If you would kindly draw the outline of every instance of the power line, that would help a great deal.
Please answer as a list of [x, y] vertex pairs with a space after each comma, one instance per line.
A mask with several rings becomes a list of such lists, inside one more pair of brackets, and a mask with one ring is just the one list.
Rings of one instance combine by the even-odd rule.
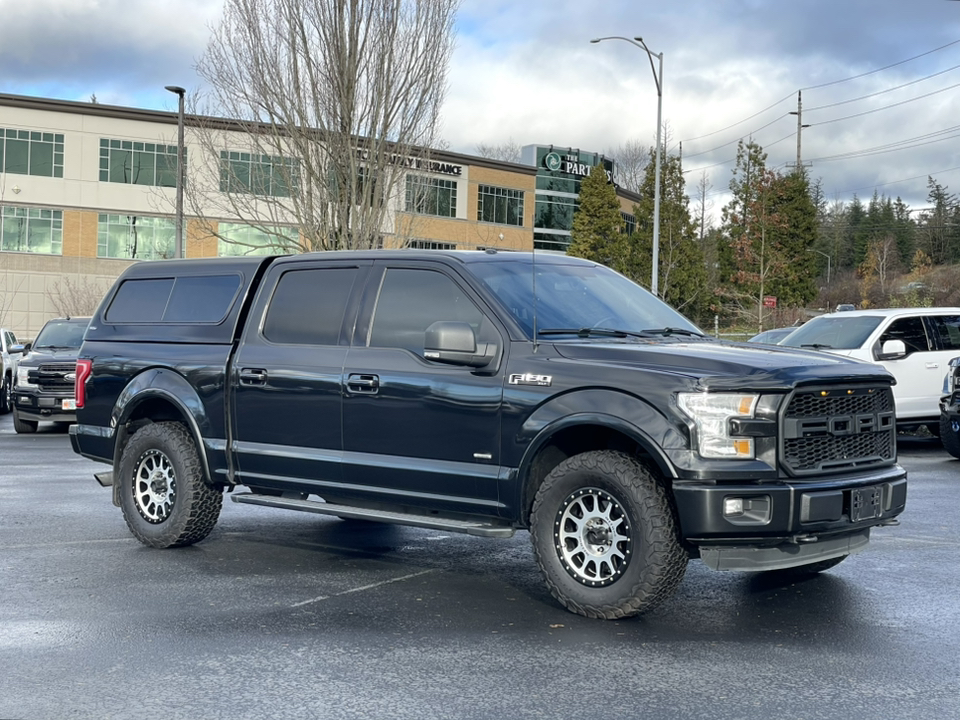
[[[843, 83], [890, 69], [946, 49], [960, 43], [960, 39], [903, 60], [879, 68], [838, 80], [802, 88], [801, 91], [808, 90], [813, 90]], [[852, 99], [808, 109], [808, 112], [846, 104], [862, 100], [913, 85], [957, 69], [960, 65], [955, 66], [879, 92]], [[685, 139], [679, 142], [692, 142], [729, 130], [750, 120], [774, 108], [794, 96], [792, 93], [748, 117], [724, 128], [692, 138]], [[896, 104], [833, 120], [827, 120], [817, 123], [811, 123], [811, 125], [822, 125], [846, 119], [857, 117], [929, 97], [936, 94], [960, 86], [959, 84]], [[695, 153], [690, 153], [685, 157], [695, 157], [711, 153], [733, 144], [743, 138], [741, 137], [718, 146]], [[746, 134], [752, 135], [767, 128], [786, 117], [787, 113]], [[725, 165], [725, 163], [718, 163], [718, 165]]]
[[801, 91], [821, 88], [839, 84], [871, 75], [912, 61], [926, 56], [960, 43], [960, 38], [942, 46], [907, 59], [873, 70], [843, 79], [812, 86], [801, 88]]
[[864, 116], [907, 104], [939, 94], [946, 91], [960, 87], [960, 83], [913, 98], [878, 108], [851, 115], [824, 121], [811, 123], [811, 126], [817, 126], [824, 125]]
[[898, 90], [939, 76], [960, 68], [960, 64], [955, 66], [909, 82], [890, 88], [855, 98], [806, 109], [810, 112], [829, 108], [851, 103], [870, 98]]

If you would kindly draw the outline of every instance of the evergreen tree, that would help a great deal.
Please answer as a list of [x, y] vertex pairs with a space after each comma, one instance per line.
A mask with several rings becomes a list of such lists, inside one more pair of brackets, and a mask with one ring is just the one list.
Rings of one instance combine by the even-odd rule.
[[793, 173], [776, 178], [771, 210], [780, 220], [777, 230], [773, 233], [772, 241], [778, 255], [787, 261], [781, 271], [771, 279], [768, 293], [777, 297], [780, 305], [803, 306], [817, 296], [816, 271], [818, 263], [814, 253], [809, 252], [818, 239], [817, 209], [811, 196], [809, 183], [805, 173], [801, 169]]
[[[709, 304], [711, 294], [706, 282], [706, 275], [702, 251], [697, 238], [697, 224], [690, 212], [690, 199], [685, 193], [685, 185], [680, 156], [674, 155], [662, 159], [659, 248], [658, 290], [662, 299], [677, 309], [696, 319], [701, 319]], [[637, 222], [637, 230], [631, 238], [627, 274], [640, 284], [648, 285], [651, 275], [653, 220], [655, 197], [655, 150], [650, 149], [651, 156], [640, 189], [641, 200], [633, 209]]]
[[573, 216], [571, 239], [568, 254], [599, 262], [618, 271], [623, 271], [627, 249], [624, 221], [614, 186], [608, 179], [603, 165], [598, 163], [581, 183], [579, 205]]
[[894, 226], [894, 235], [897, 245], [902, 265], [908, 266], [914, 254], [916, 248], [915, 225], [910, 216], [910, 209], [898, 196], [893, 204]]

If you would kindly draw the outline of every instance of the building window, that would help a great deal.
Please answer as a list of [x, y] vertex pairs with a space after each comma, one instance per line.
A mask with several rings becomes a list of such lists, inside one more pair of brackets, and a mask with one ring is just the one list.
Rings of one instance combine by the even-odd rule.
[[291, 189], [299, 186], [299, 170], [295, 159], [239, 152], [220, 151], [220, 191], [226, 193], [239, 193], [277, 197], [291, 197]]
[[31, 131], [0, 128], [0, 168], [3, 172], [39, 176], [63, 178], [63, 159], [64, 135]]
[[627, 235], [631, 235], [635, 233], [636, 229], [636, 219], [634, 215], [621, 211], [621, 216], [624, 222], [624, 233]]
[[457, 197], [457, 181], [416, 175], [406, 175], [406, 202], [405, 207], [407, 212], [446, 217], [456, 217]]
[[106, 182], [163, 187], [177, 187], [177, 147], [160, 144], [101, 138], [100, 143], [100, 166], [99, 177], [101, 182]]
[[411, 249], [442, 250], [455, 250], [458, 246], [454, 243], [449, 243], [425, 240], [408, 240], [404, 246]]
[[127, 215], [99, 214], [98, 231], [98, 257], [149, 260], [171, 258], [175, 256], [176, 231], [175, 221], [168, 218]]
[[2, 206], [0, 210], [0, 250], [10, 252], [21, 252], [62, 255], [62, 230], [63, 222], [61, 210], [52, 210], [11, 206]]
[[522, 191], [486, 185], [479, 185], [478, 198], [478, 221], [517, 226], [522, 228], [523, 220], [524, 193]]
[[218, 230], [218, 256], [259, 256], [295, 253], [300, 251], [298, 240], [299, 236], [297, 228], [285, 227], [275, 227], [273, 233], [266, 232], [262, 229], [240, 223], [230, 223], [220, 222]]

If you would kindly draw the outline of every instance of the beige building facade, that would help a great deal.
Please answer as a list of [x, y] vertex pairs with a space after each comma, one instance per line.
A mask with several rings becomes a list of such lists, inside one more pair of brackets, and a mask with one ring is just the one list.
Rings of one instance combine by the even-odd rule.
[[[0, 94], [0, 327], [12, 329], [21, 339], [31, 339], [48, 319], [65, 314], [80, 315], [90, 313], [111, 283], [130, 263], [174, 257], [178, 119], [177, 113]], [[403, 203], [403, 197], [392, 199], [382, 246], [454, 249], [500, 248], [527, 252], [536, 247], [562, 250], [570, 238], [550, 213], [552, 208], [541, 202], [545, 175], [556, 175], [552, 154], [519, 164], [433, 150], [426, 168], [407, 171], [417, 182], [443, 193], [447, 202], [437, 212]], [[243, 217], [204, 212], [202, 220], [185, 208], [184, 256], [198, 257], [257, 252], [257, 237]], [[203, 150], [191, 143], [189, 114], [185, 144], [187, 185], [225, 160], [199, 157]], [[536, 241], [543, 218], [552, 223], [547, 245]], [[635, 198], [618, 190], [626, 214]], [[226, 246], [222, 238], [232, 234], [248, 241]], [[566, 216], [576, 193], [562, 193]], [[230, 121], [216, 121], [230, 134]]]

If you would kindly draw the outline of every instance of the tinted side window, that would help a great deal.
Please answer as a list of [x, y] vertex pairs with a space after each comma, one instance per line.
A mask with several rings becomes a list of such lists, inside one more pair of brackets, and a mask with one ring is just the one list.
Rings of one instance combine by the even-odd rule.
[[918, 317], [896, 319], [881, 336], [879, 341], [881, 346], [888, 340], [901, 339], [906, 346], [907, 354], [930, 350], [930, 345], [927, 338], [922, 318]]
[[285, 344], [338, 345], [346, 307], [358, 270], [354, 268], [316, 268], [287, 271], [281, 275], [267, 310], [263, 328], [263, 336], [271, 342]]
[[931, 318], [934, 324], [935, 331], [939, 339], [940, 347], [945, 350], [960, 350], [960, 316], [939, 316]]
[[178, 323], [216, 323], [222, 321], [232, 304], [240, 285], [240, 278], [236, 275], [221, 276], [181, 277], [177, 279], [163, 317], [163, 322]]
[[241, 280], [237, 274], [215, 276], [198, 276], [174, 278], [155, 278], [127, 280], [120, 286], [105, 315], [105, 321], [112, 323], [216, 323], [223, 320], [235, 299]]
[[130, 280], [124, 282], [118, 290], [105, 315], [105, 321], [113, 323], [138, 322], [159, 322], [162, 318], [174, 282], [173, 278]]
[[396, 268], [387, 270], [381, 288], [372, 325], [369, 343], [370, 347], [396, 347], [408, 349], [418, 354], [423, 354], [425, 330], [436, 321], [447, 320], [467, 322], [477, 331], [484, 317], [480, 310], [455, 282], [442, 273], [429, 270]]

